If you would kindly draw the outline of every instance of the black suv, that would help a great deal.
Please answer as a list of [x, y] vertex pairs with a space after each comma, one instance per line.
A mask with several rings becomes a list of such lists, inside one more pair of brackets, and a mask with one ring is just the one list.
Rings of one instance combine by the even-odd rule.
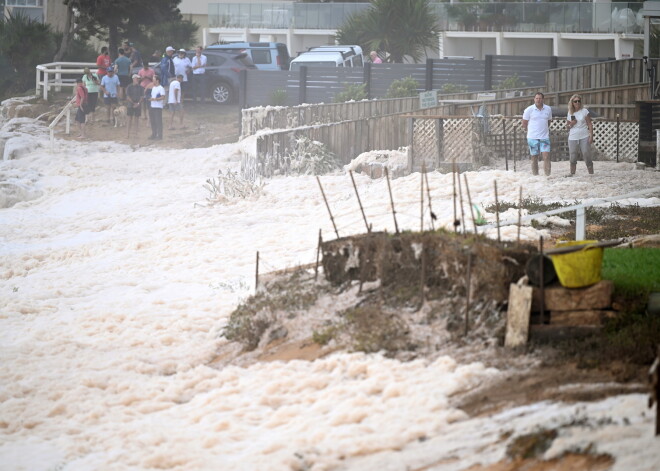
[[[238, 97], [240, 86], [239, 76], [241, 70], [252, 69], [258, 69], [246, 53], [226, 52], [206, 49], [201, 53], [207, 57], [206, 75], [207, 91], [206, 96], [210, 98], [213, 102], [220, 104], [228, 104], [236, 101]], [[192, 60], [195, 55], [195, 51], [187, 51], [188, 58]], [[154, 66], [155, 73], [160, 76], [160, 64]]]
[[[247, 54], [243, 52], [238, 54], [230, 52], [224, 52], [205, 49], [202, 53], [207, 57], [206, 77], [207, 81], [208, 95], [214, 103], [223, 104], [228, 104], [236, 101], [238, 97], [240, 87], [239, 76], [241, 70], [252, 69], [257, 68]], [[192, 61], [193, 53], [188, 56]]]

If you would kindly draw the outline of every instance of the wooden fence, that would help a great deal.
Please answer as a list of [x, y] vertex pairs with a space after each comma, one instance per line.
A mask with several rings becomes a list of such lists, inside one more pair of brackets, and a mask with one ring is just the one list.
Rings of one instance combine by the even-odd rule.
[[648, 71], [653, 67], [658, 67], [660, 59], [651, 59], [646, 62], [642, 59], [621, 59], [623, 60], [610, 61], [576, 66], [568, 68], [561, 68], [545, 71], [545, 87], [548, 92], [555, 92], [569, 90], [577, 90], [603, 88], [608, 88], [620, 85], [649, 82], [650, 78]]

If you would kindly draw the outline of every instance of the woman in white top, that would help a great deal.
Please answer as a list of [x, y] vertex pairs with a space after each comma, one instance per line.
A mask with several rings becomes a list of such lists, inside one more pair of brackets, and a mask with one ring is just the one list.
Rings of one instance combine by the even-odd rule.
[[593, 141], [593, 126], [588, 110], [582, 106], [582, 99], [580, 95], [574, 94], [570, 99], [568, 104], [567, 125], [569, 132], [568, 141], [570, 160], [570, 174], [575, 175], [577, 164], [577, 152], [579, 148], [590, 175], [594, 173], [593, 164], [591, 157], [591, 145]]

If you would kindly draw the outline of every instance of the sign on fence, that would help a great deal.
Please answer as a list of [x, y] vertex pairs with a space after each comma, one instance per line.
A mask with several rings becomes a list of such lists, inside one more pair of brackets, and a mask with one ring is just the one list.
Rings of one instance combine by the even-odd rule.
[[427, 91], [419, 93], [420, 105], [420, 109], [430, 108], [438, 106], [437, 90], [432, 90], [431, 91]]

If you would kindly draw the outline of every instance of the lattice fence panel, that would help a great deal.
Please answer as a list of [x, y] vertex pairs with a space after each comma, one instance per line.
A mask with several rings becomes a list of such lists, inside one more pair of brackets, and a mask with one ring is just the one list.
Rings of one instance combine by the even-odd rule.
[[[608, 160], [616, 160], [616, 122], [610, 121], [593, 120], [594, 134], [594, 146], [600, 153], [601, 158]], [[621, 122], [619, 129], [619, 161], [632, 162], [637, 162], [638, 156], [639, 124], [634, 122]]]
[[413, 166], [416, 170], [421, 168], [423, 163], [428, 169], [434, 169], [436, 164], [438, 152], [437, 125], [437, 120], [433, 119], [415, 119], [413, 130], [413, 147], [414, 151]]
[[443, 119], [443, 124], [444, 140], [442, 160], [449, 162], [455, 161], [458, 162], [474, 162], [475, 156], [475, 149], [473, 144], [479, 144], [480, 142], [478, 131], [473, 125], [474, 120], [472, 118]]

